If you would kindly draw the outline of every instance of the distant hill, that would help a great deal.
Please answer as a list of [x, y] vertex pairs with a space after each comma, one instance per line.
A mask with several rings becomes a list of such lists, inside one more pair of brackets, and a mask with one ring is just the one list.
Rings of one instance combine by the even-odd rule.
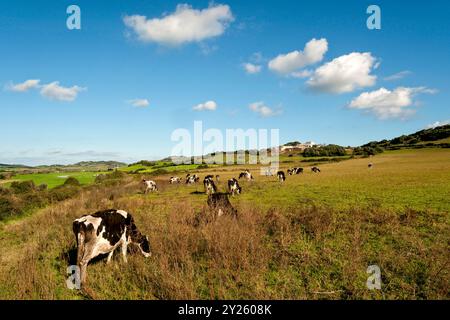
[[84, 167], [89, 166], [101, 166], [118, 167], [122, 167], [127, 165], [126, 163], [115, 161], [83, 161], [74, 164], [71, 166], [80, 166]]
[[[390, 140], [373, 141], [361, 146], [362, 147], [375, 147], [375, 146], [387, 149], [394, 147], [406, 147], [414, 145], [427, 145], [428, 141], [431, 146], [435, 142], [446, 139], [450, 137], [450, 125], [445, 125], [437, 127], [418, 131], [412, 134], [399, 136]], [[449, 143], [443, 141], [442, 146], [446, 147]]]
[[0, 170], [5, 169], [19, 168], [28, 169], [33, 168], [28, 166], [17, 164], [1, 164], [0, 162]]

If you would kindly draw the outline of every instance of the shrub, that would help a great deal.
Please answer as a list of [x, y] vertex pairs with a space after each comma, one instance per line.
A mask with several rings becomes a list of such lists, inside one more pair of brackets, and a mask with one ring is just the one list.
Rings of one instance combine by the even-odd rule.
[[162, 175], [169, 173], [167, 170], [163, 169], [157, 169], [153, 171], [149, 174], [153, 176]]
[[17, 198], [10, 196], [0, 196], [0, 220], [4, 219], [11, 216], [18, 214], [22, 212], [22, 208], [20, 203]]
[[79, 186], [81, 185], [79, 181], [76, 178], [72, 177], [68, 177], [65, 181], [63, 185], [66, 186]]
[[202, 165], [198, 165], [197, 168], [198, 169], [205, 169], [210, 167], [206, 164], [200, 164]]
[[19, 194], [27, 193], [29, 192], [33, 192], [35, 189], [36, 188], [34, 182], [31, 180], [27, 180], [29, 181], [15, 181], [11, 183], [11, 189], [14, 193]]
[[62, 201], [70, 198], [73, 197], [78, 194], [81, 188], [79, 186], [67, 185], [64, 185], [57, 187], [49, 191], [49, 196], [52, 201]]

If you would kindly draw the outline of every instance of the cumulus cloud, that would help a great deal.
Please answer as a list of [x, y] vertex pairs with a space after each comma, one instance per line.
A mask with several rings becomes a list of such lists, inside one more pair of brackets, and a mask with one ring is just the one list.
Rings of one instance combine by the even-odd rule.
[[401, 79], [411, 74], [412, 74], [412, 72], [408, 70], [405, 70], [386, 77], [382, 80], [388, 81], [392, 81]]
[[147, 99], [134, 99], [126, 101], [131, 105], [135, 107], [139, 107], [144, 108], [149, 106], [149, 100]]
[[416, 105], [414, 98], [418, 93], [425, 93], [432, 94], [436, 92], [436, 90], [425, 88], [427, 87], [399, 87], [391, 91], [385, 88], [381, 88], [374, 91], [361, 93], [361, 94], [349, 103], [348, 107], [354, 109], [358, 109], [373, 113], [376, 117], [380, 119], [399, 118], [404, 119], [414, 114], [415, 110], [411, 108]]
[[23, 82], [24, 83], [14, 84], [12, 83], [7, 86], [6, 89], [11, 91], [20, 92], [25, 92], [38, 87], [40, 82], [40, 80], [38, 79], [30, 79]]
[[269, 61], [268, 65], [269, 69], [279, 74], [284, 75], [288, 75], [295, 71], [300, 69], [304, 67], [321, 61], [328, 49], [328, 44], [327, 40], [323, 38], [318, 40], [314, 38], [305, 45], [303, 52], [298, 50], [285, 54], [281, 54]]
[[184, 4], [179, 4], [176, 8], [175, 12], [158, 18], [147, 19], [147, 16], [137, 15], [125, 16], [123, 19], [125, 25], [134, 31], [140, 41], [147, 42], [155, 42], [164, 45], [175, 46], [191, 42], [200, 42], [206, 39], [222, 35], [228, 26], [234, 19], [229, 5], [210, 5], [208, 8], [200, 10], [193, 9], [190, 5]]
[[244, 70], [249, 74], [255, 74], [260, 72], [262, 68], [260, 65], [249, 63], [244, 63], [243, 66]]
[[42, 85], [40, 91], [41, 95], [51, 100], [68, 101], [73, 101], [77, 98], [78, 93], [86, 89], [76, 85], [71, 87], [66, 87], [60, 86], [58, 81], [55, 81], [48, 84]]
[[369, 52], [364, 53], [354, 52], [349, 54], [341, 56], [317, 68], [307, 82], [308, 85], [311, 89], [323, 92], [336, 93], [342, 93], [354, 91], [355, 89], [372, 86], [376, 83], [376, 76], [370, 74], [374, 67], [377, 61]]
[[450, 118], [449, 120], [439, 121], [437, 121], [433, 123], [426, 126], [426, 129], [430, 129], [446, 125], [449, 125], [450, 123]]
[[259, 102], [255, 102], [250, 104], [249, 107], [249, 109], [263, 117], [269, 117], [277, 115], [281, 113], [281, 109], [275, 110], [274, 110], [266, 105], [264, 102], [260, 101]]
[[214, 101], [211, 100], [204, 103], [199, 104], [193, 107], [193, 110], [200, 111], [208, 110], [209, 111], [213, 111], [217, 109], [217, 103]]

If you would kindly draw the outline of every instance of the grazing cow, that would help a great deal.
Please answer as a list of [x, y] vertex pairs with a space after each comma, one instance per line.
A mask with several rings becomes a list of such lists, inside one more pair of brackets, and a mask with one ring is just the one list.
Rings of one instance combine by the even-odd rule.
[[195, 174], [193, 175], [188, 175], [186, 179], [186, 184], [193, 184], [199, 181], [199, 177]]
[[155, 191], [159, 191], [158, 190], [157, 186], [155, 182], [151, 180], [147, 180], [143, 179], [142, 181], [145, 187], [145, 189], [144, 193], [147, 194], [150, 190], [151, 192]]
[[317, 173], [321, 172], [319, 168], [315, 166], [314, 165], [311, 169], [312, 172]]
[[239, 178], [239, 179], [244, 178], [245, 178], [249, 181], [253, 179], [253, 177], [248, 169], [246, 169], [246, 170], [240, 173]]
[[174, 184], [177, 183], [177, 184], [181, 183], [181, 178], [179, 177], [170, 177], [169, 182], [170, 184]]
[[214, 212], [217, 217], [219, 217], [225, 214], [230, 215], [233, 217], [237, 217], [237, 210], [232, 206], [230, 202], [227, 194], [223, 193], [212, 193], [214, 194], [209, 194], [208, 198], [207, 203], [210, 209]]
[[238, 182], [239, 181], [234, 178], [228, 180], [228, 189], [229, 193], [233, 196], [236, 194], [241, 194], [242, 190], [243, 189], [239, 186]]
[[295, 167], [291, 169], [286, 170], [288, 171], [286, 172], [290, 175], [303, 173], [303, 168], [299, 167]]
[[285, 173], [282, 171], [278, 171], [277, 174], [278, 179], [280, 182], [284, 182], [286, 180]]
[[371, 163], [370, 164], [369, 162], [368, 167], [370, 170], [373, 166], [373, 164]]
[[124, 262], [127, 262], [127, 246], [132, 243], [136, 244], [139, 248], [142, 254], [147, 258], [151, 255], [148, 237], [141, 234], [135, 225], [133, 217], [128, 213], [122, 210], [110, 209], [83, 216], [73, 221], [73, 230], [77, 244], [77, 264], [80, 269], [80, 274], [81, 286], [86, 282], [87, 270], [87, 266], [90, 260], [101, 254], [108, 254], [107, 263], [110, 263], [114, 250], [120, 246]]
[[214, 182], [212, 176], [206, 176], [203, 182], [205, 190], [205, 193], [209, 195], [209, 194], [213, 194], [217, 192], [217, 187], [216, 187]]

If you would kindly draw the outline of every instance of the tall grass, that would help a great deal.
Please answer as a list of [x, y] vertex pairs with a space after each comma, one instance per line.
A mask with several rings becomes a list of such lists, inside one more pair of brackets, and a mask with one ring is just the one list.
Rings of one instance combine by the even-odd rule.
[[[238, 219], [223, 217], [197, 226], [191, 222], [198, 214], [207, 214], [206, 199], [202, 194], [199, 198], [168, 201], [163, 191], [173, 187], [162, 181], [158, 181], [161, 192], [146, 196], [141, 194], [139, 182], [128, 178], [122, 184], [110, 186], [96, 186], [84, 191], [76, 197], [53, 205], [24, 220], [4, 225], [0, 232], [0, 298], [13, 299], [309, 299], [399, 299], [447, 299], [449, 295], [449, 256], [450, 230], [447, 213], [429, 213], [405, 209], [402, 213], [390, 211], [377, 206], [364, 206], [342, 211], [319, 206], [307, 205], [296, 207], [259, 209], [246, 202], [234, 202], [240, 214]], [[65, 288], [66, 267], [74, 262], [75, 241], [71, 228], [72, 221], [81, 215], [107, 208], [120, 208], [132, 213], [140, 230], [149, 236], [153, 255], [149, 259], [133, 253], [127, 265], [117, 256], [109, 266], [102, 259], [88, 265], [88, 296]], [[371, 291], [366, 288], [367, 266], [377, 263], [382, 273], [382, 290]]]

